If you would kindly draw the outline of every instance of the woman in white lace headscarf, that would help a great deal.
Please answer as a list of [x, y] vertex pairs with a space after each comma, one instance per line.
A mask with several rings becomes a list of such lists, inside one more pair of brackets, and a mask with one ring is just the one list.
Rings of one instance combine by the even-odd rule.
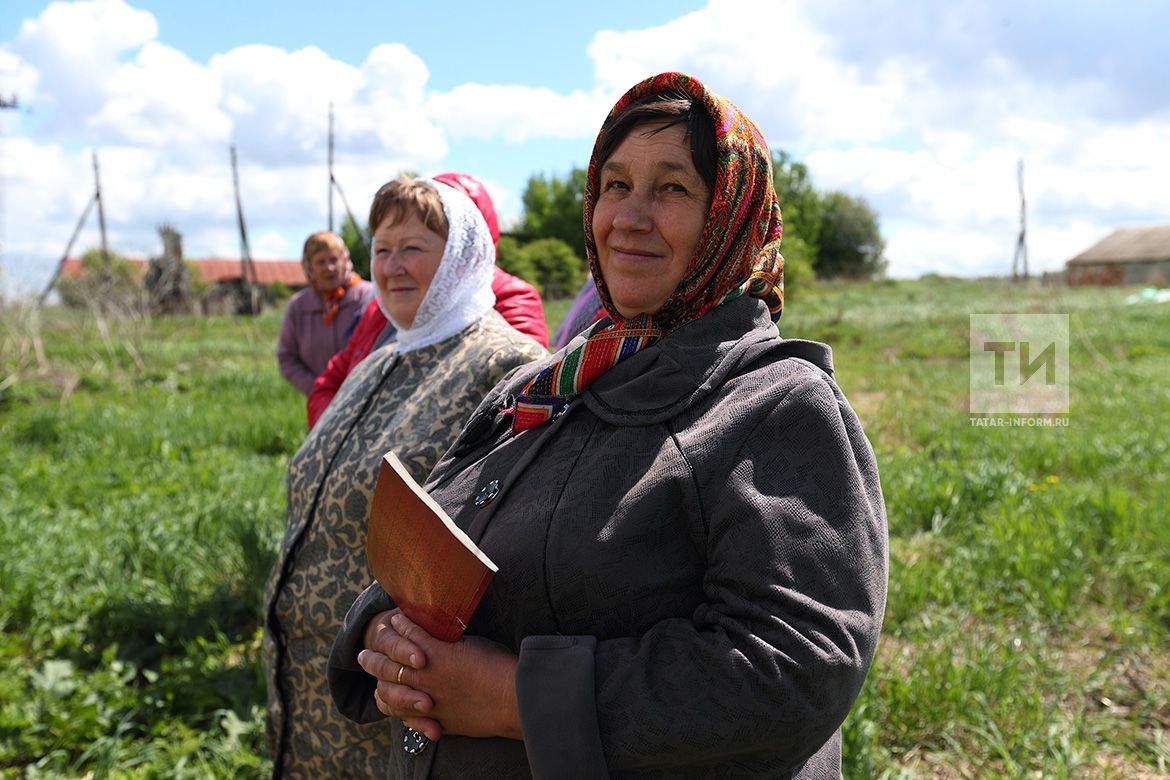
[[372, 269], [382, 310], [397, 329], [396, 340], [375, 350], [350, 374], [289, 465], [286, 533], [266, 588], [266, 614], [263, 650], [268, 691], [268, 743], [278, 777], [384, 776], [382, 762], [390, 753], [390, 729], [383, 723], [359, 725], [341, 717], [332, 702], [324, 672], [330, 647], [347, 610], [369, 580], [364, 548], [369, 504], [383, 453], [393, 450], [421, 484], [483, 396], [510, 370], [545, 354], [543, 349], [507, 324], [492, 308], [493, 243], [485, 220], [468, 195], [435, 180], [396, 179], [380, 188], [369, 212], [373, 243]]

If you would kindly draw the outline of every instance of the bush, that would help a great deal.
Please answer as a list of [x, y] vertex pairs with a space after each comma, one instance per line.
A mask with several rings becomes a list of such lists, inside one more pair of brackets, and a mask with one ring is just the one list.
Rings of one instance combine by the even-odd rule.
[[266, 299], [274, 303], [279, 303], [288, 300], [295, 293], [292, 289], [280, 281], [277, 281], [267, 286], [267, 290]]
[[824, 211], [821, 226], [820, 245], [815, 267], [818, 273], [825, 277], [840, 277], [856, 279], [872, 279], [883, 275], [887, 264], [883, 255], [885, 244], [880, 232], [877, 214], [864, 199], [837, 192], [826, 195], [823, 204]]
[[573, 249], [563, 240], [556, 238], [545, 238], [534, 241], [523, 247], [522, 251], [538, 274], [542, 294], [548, 298], [560, 298], [573, 296], [581, 286], [588, 271], [586, 261], [575, 253]]
[[139, 282], [138, 274], [133, 264], [123, 256], [113, 251], [108, 252], [109, 272], [107, 277], [101, 249], [90, 249], [82, 255], [83, 275], [76, 277], [58, 278], [56, 288], [63, 304], [72, 308], [88, 308], [92, 306], [120, 308], [137, 306], [143, 302], [143, 290]]
[[196, 301], [211, 289], [212, 285], [204, 279], [198, 263], [186, 259], [185, 263], [188, 269], [188, 284], [191, 298]]
[[803, 240], [799, 238], [794, 238], [790, 240], [786, 238], [782, 243], [783, 255], [785, 259], [784, 274], [785, 299], [786, 303], [803, 294], [811, 287], [815, 280], [816, 276], [813, 266], [812, 254]]
[[537, 287], [543, 297], [550, 299], [571, 297], [576, 294], [588, 272], [587, 262], [581, 257], [564, 241], [558, 238], [542, 238], [522, 246], [516, 239], [510, 236], [502, 236], [498, 248], [497, 264], [504, 270], [527, 281]]
[[531, 259], [524, 251], [520, 243], [513, 236], [502, 235], [497, 248], [497, 265], [508, 273], [521, 278], [540, 289], [539, 276]]

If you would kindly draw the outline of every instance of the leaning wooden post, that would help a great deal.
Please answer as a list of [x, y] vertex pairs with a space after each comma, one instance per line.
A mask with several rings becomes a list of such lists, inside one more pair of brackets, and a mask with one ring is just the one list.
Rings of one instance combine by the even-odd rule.
[[53, 274], [45, 288], [38, 298], [38, 304], [43, 306], [49, 294], [55, 286], [65, 263], [76, 241], [88, 215], [96, 200], [96, 196], [92, 196], [87, 203], [62, 256]]
[[241, 266], [242, 276], [249, 299], [250, 313], [254, 315], [257, 311], [257, 299], [255, 287], [255, 274], [252, 264], [246, 231], [246, 227], [243, 213], [239, 187], [237, 158], [235, 146], [231, 145], [230, 150], [232, 167], [233, 181], [237, 210], [238, 223], [241, 241]]

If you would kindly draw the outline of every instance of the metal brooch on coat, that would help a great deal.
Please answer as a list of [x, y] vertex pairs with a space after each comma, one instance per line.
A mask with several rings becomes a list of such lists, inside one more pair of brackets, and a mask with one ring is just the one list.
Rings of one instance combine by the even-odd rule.
[[425, 751], [432, 741], [429, 738], [412, 728], [406, 726], [403, 736], [403, 748], [406, 753], [413, 756], [419, 755]]

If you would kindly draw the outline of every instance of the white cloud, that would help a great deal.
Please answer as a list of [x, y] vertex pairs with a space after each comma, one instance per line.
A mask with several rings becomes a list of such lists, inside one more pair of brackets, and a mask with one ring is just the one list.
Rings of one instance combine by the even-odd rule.
[[597, 34], [589, 47], [598, 81], [619, 94], [641, 79], [672, 69], [693, 74], [750, 114], [773, 144], [799, 146], [810, 142], [831, 143], [838, 140], [865, 141], [896, 131], [903, 125], [897, 107], [903, 102], [906, 67], [891, 62], [872, 75], [828, 54], [828, 35], [810, 25], [796, 3], [761, 0], [714, 0], [705, 8], [658, 27], [623, 32], [605, 31]]
[[359, 155], [368, 155], [385, 167], [424, 167], [441, 159], [449, 150], [444, 132], [427, 114], [425, 108], [425, 88], [430, 72], [421, 59], [401, 44], [384, 44], [373, 49], [361, 67], [362, 87], [350, 100], [339, 105], [339, 142]]
[[[0, 146], [0, 167], [4, 171], [5, 219], [9, 228], [8, 246], [24, 249], [44, 248], [49, 237], [44, 230], [22, 232], [16, 235], [29, 237], [29, 242], [14, 242], [12, 227], [24, 224], [41, 226], [47, 220], [75, 222], [93, 193], [91, 161], [87, 153], [69, 152], [50, 145], [39, 144], [30, 139], [19, 136], [5, 139]], [[63, 243], [65, 238], [55, 238], [53, 245]], [[74, 183], [72, 187], [62, 187], [61, 183]]]
[[[300, 248], [292, 244], [286, 234], [282, 231], [270, 228], [260, 231], [249, 239], [249, 244], [252, 255], [256, 258], [287, 259], [296, 259], [300, 257]], [[220, 254], [227, 256], [238, 256], [238, 252], [228, 250]]]
[[328, 127], [328, 106], [334, 104], [336, 144], [340, 154], [381, 155], [392, 160], [429, 162], [445, 155], [447, 147], [440, 131], [426, 119], [421, 104], [428, 71], [420, 59], [401, 45], [383, 45], [374, 49], [359, 69], [335, 59], [313, 46], [290, 53], [271, 46], [243, 46], [212, 58], [208, 67], [219, 79], [226, 97], [225, 108], [233, 119], [233, 138], [242, 151], [269, 164], [322, 162]]
[[402, 44], [382, 44], [373, 49], [363, 64], [362, 71], [369, 92], [402, 106], [417, 106], [423, 102], [425, 95], [425, 85], [429, 77], [429, 70], [421, 59]]
[[929, 273], [967, 276], [1000, 275], [1011, 272], [1011, 261], [1014, 250], [1014, 236], [1009, 240], [970, 228], [946, 228], [913, 224], [909, 224], [892, 233], [888, 241], [885, 254], [889, 262], [891, 276], [903, 278]]
[[545, 88], [468, 83], [459, 86], [448, 92], [434, 94], [427, 101], [425, 110], [455, 137], [481, 139], [503, 138], [508, 143], [518, 143], [541, 138], [592, 138], [618, 95], [611, 96], [577, 90], [565, 96]]
[[[21, 103], [26, 104], [35, 96], [40, 78], [39, 73], [22, 60], [16, 53], [0, 44], [0, 74], [4, 75], [0, 96], [6, 100], [16, 99]], [[6, 116], [7, 112], [0, 113], [0, 122], [11, 121], [11, 117]]]
[[11, 48], [23, 61], [32, 65], [38, 74], [38, 91], [29, 98], [47, 109], [56, 109], [55, 127], [60, 130], [68, 127], [80, 115], [87, 115], [103, 105], [107, 97], [106, 86], [118, 68], [123, 54], [137, 49], [155, 38], [159, 29], [152, 14], [131, 7], [121, 0], [90, 0], [76, 3], [53, 2], [35, 19], [25, 19]]
[[205, 67], [197, 64], [175, 49], [153, 42], [147, 42], [133, 61], [120, 65], [105, 83], [107, 96], [104, 104], [86, 120], [87, 126], [97, 132], [95, 136], [116, 143], [156, 148], [225, 143], [230, 135], [232, 124], [228, 114], [220, 107], [221, 89], [218, 79]]

